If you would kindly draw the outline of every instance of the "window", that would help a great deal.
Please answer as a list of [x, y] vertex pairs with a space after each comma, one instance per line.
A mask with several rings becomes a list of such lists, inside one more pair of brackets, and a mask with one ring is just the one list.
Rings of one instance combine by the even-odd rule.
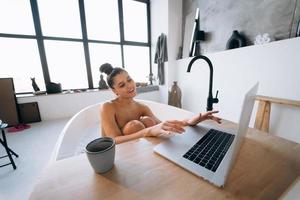
[[82, 43], [78, 42], [72, 42], [58, 41], [46, 40], [45, 43], [45, 48], [49, 71], [52, 82], [62, 83], [62, 88], [66, 89], [83, 88], [88, 88], [88, 84], [86, 72], [86, 68], [82, 67], [85, 65], [83, 47]]
[[28, 93], [33, 92], [30, 78], [35, 76], [36, 82], [41, 90], [45, 90], [45, 84], [50, 82], [61, 83], [63, 90], [75, 89], [98, 88], [98, 84], [100, 75], [99, 68], [102, 64], [107, 62], [116, 67], [124, 67], [137, 82], [148, 82], [148, 76], [152, 71], [150, 59], [150, 53], [151, 41], [149, 35], [149, 10], [150, 4], [148, 0], [43, 0], [0, 0], [0, 46], [1, 56], [0, 63], [1, 77], [14, 77], [16, 93]]
[[147, 8], [145, 3], [129, 0], [123, 0], [123, 4], [124, 22], [124, 30], [125, 40], [129, 41], [148, 42], [147, 25]]
[[46, 36], [69, 37], [72, 38], [81, 38], [82, 36], [80, 22], [80, 18], [78, 5], [78, 1], [70, 0], [39, 0], [38, 3], [39, 12], [42, 29], [43, 35]]
[[84, 1], [85, 6], [86, 20], [87, 25], [88, 37], [89, 39], [107, 41], [120, 41], [119, 21], [118, 6], [118, 1], [116, 0], [103, 0], [99, 1], [91, 0], [88, 0]]
[[43, 79], [42, 69], [39, 56], [38, 55], [38, 49], [37, 45], [36, 40], [32, 39], [26, 39], [4, 38], [0, 38], [0, 49], [6, 49], [1, 51], [0, 68], [1, 74], [0, 72], [0, 77], [3, 78], [9, 77], [13, 77], [15, 89], [16, 93], [27, 92], [34, 92], [32, 87], [30, 78], [35, 77], [36, 82], [40, 89], [41, 90], [45, 90], [44, 77]]
[[31, 10], [30, 3], [28, 0], [19, 0], [15, 1], [11, 0], [1, 0], [0, 3], [0, 33], [24, 34], [34, 35], [35, 33], [34, 27]]
[[135, 46], [131, 46], [125, 45], [124, 48], [125, 68], [131, 76], [136, 82], [144, 82], [148, 79], [147, 76], [149, 76], [149, 68], [150, 70], [149, 63], [149, 48], [145, 47]]
[[104, 63], [110, 63], [112, 66], [117, 67], [122, 67], [121, 49], [120, 45], [103, 44], [95, 43], [91, 43], [89, 44], [91, 63], [92, 74], [93, 80], [93, 84], [95, 88], [98, 87], [99, 83], [100, 77], [99, 67]]

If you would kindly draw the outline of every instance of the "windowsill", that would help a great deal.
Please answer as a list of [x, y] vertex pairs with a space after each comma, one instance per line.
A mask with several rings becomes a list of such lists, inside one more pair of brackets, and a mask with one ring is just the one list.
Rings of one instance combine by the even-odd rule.
[[[100, 89], [102, 90], [96, 89], [91, 89], [89, 90], [76, 92], [72, 91], [65, 91], [61, 93], [47, 94], [42, 94], [38, 95], [32, 94], [17, 94], [16, 97], [19, 98], [36, 97], [43, 97], [56, 95], [60, 95], [77, 94], [81, 94], [93, 92], [108, 92], [111, 90], [109, 89]], [[137, 88], [137, 92], [138, 94], [143, 93], [154, 91], [160, 90], [158, 85], [148, 85], [150, 86], [138, 87]]]

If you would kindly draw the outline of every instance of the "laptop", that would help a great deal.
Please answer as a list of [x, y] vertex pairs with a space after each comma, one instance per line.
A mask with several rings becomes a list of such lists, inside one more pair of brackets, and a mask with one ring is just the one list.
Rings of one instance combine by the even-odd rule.
[[191, 126], [187, 127], [185, 133], [180, 135], [175, 135], [154, 147], [154, 152], [166, 158], [194, 174], [203, 178], [213, 184], [219, 187], [223, 187], [235, 160], [247, 131], [253, 108], [259, 83], [256, 83], [245, 95], [243, 104], [240, 116], [238, 128], [229, 132], [225, 130], [201, 123], [193, 127]]

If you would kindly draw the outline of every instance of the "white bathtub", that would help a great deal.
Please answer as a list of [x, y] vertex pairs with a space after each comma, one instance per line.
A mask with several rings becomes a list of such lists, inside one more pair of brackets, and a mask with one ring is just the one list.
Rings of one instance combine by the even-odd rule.
[[[84, 148], [88, 142], [92, 140], [101, 136], [100, 129], [101, 125], [100, 114], [100, 107], [102, 103], [94, 104], [83, 109], [73, 116], [68, 122], [61, 133], [55, 147], [51, 160], [52, 162], [79, 154], [84, 152]], [[194, 115], [194, 113], [168, 105], [146, 100], [136, 100], [149, 106], [153, 113], [162, 121], [170, 119], [184, 119], [190, 117]]]

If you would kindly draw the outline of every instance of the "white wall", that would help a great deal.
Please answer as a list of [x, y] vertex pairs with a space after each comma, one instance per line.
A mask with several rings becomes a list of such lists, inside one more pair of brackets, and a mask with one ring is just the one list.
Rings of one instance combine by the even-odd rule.
[[[42, 120], [49, 120], [61, 118], [67, 118], [72, 116], [85, 107], [99, 102], [106, 101], [114, 98], [115, 96], [109, 89], [104, 91], [95, 91], [79, 93], [65, 94], [57, 94], [45, 95], [29, 97], [18, 97], [17, 99], [18, 103], [38, 102], [40, 113]], [[160, 102], [160, 96], [159, 91], [150, 91], [152, 92], [141, 93], [137, 95], [136, 99], [142, 99], [155, 101]]]
[[157, 39], [161, 33], [165, 33], [167, 35], [168, 55], [168, 62], [165, 63], [165, 84], [160, 86], [161, 102], [166, 104], [168, 101], [168, 90], [174, 81], [176, 81], [176, 74], [174, 70], [175, 65], [175, 61], [179, 50], [179, 48], [182, 43], [182, 0], [151, 0], [151, 22], [152, 54], [152, 63], [154, 75], [157, 76], [157, 64], [153, 63], [155, 52]]
[[[231, 50], [206, 55], [212, 61], [214, 68], [213, 96], [219, 89], [219, 103], [214, 105], [214, 109], [220, 110], [220, 116], [226, 119], [236, 122], [238, 121], [244, 93], [259, 80], [260, 86], [258, 94], [267, 96], [291, 99], [296, 100], [300, 100], [300, 81], [299, 77], [300, 73], [299, 61], [300, 43], [300, 37], [291, 39], [274, 42], [265, 45], [257, 46], [252, 46]], [[188, 64], [191, 59], [187, 58], [176, 62], [176, 71], [178, 78], [178, 86], [182, 89], [183, 97], [182, 102], [183, 108], [195, 112], [205, 111], [206, 105], [206, 100], [208, 95], [209, 71], [208, 65], [203, 60], [197, 60], [192, 67], [191, 73], [186, 72]], [[300, 126], [299, 122], [300, 116], [300, 108], [293, 107], [289, 106], [273, 105], [271, 110], [270, 133], [295, 141], [300, 142], [300, 133], [299, 135]], [[257, 104], [252, 114], [251, 126], [253, 126], [253, 119], [256, 112]]]
[[180, 45], [181, 47], [182, 41], [182, 0], [169, 0], [169, 6], [168, 11], [169, 15], [168, 32], [169, 32], [168, 37], [168, 53], [169, 57], [168, 66], [168, 87], [170, 88], [173, 83], [173, 81], [177, 81], [176, 75], [177, 77], [176, 70], [175, 72], [174, 68], [176, 65], [176, 60], [179, 50]]
[[[300, 82], [298, 78], [300, 71], [298, 64], [297, 54], [300, 50], [300, 37], [291, 39], [274, 42], [260, 46], [253, 46], [210, 54], [206, 54], [214, 64], [214, 80], [213, 95], [219, 89], [219, 95], [220, 103], [214, 104], [214, 108], [220, 110], [220, 116], [229, 120], [236, 122], [238, 121], [244, 93], [256, 82], [260, 82], [259, 94], [269, 96], [291, 99], [296, 100], [300, 100]], [[169, 60], [166, 64], [166, 78], [167, 84], [160, 87], [161, 102], [167, 103], [168, 95], [168, 89], [173, 81], [177, 81], [182, 90], [182, 104], [184, 108], [194, 112], [205, 111], [208, 92], [208, 85], [209, 69], [206, 63], [199, 60], [195, 62], [191, 73], [186, 72], [190, 58], [175, 61], [181, 41], [182, 11], [182, 0], [151, 0], [152, 55], [154, 56], [157, 38], [162, 31], [168, 35], [168, 46]], [[300, 109], [295, 107], [278, 105], [274, 104], [271, 111], [270, 130], [271, 133], [295, 141], [300, 142], [300, 138], [298, 122], [300, 118]], [[256, 103], [253, 113], [250, 126], [253, 126], [257, 107]], [[152, 68], [158, 68], [155, 63]]]
[[[154, 63], [154, 58], [156, 47], [157, 40], [160, 34], [163, 33], [167, 35], [167, 38], [169, 38], [168, 31], [168, 0], [151, 0], [150, 4], [151, 8], [150, 7], [151, 13], [151, 38], [152, 42], [151, 46], [152, 52], [152, 58], [151, 58], [153, 73], [156, 78], [157, 76], [157, 64]], [[168, 86], [168, 84], [161, 85], [159, 89], [161, 97], [162, 97], [161, 102], [166, 103], [167, 103], [167, 96]], [[165, 83], [168, 83], [168, 62], [166, 62], [164, 68], [165, 66]]]

